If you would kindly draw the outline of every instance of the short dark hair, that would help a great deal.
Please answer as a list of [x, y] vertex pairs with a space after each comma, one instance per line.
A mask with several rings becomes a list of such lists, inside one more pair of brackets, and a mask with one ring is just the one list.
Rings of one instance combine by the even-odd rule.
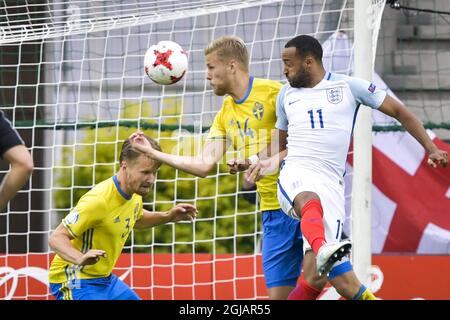
[[299, 35], [290, 40], [286, 43], [285, 48], [294, 47], [296, 48], [296, 52], [299, 56], [303, 58], [307, 55], [312, 55], [317, 62], [322, 62], [323, 52], [322, 46], [318, 40], [311, 36], [307, 35]]
[[[129, 138], [126, 138], [122, 146], [119, 161], [120, 159], [120, 163], [125, 160], [134, 160], [139, 157], [140, 153], [141, 155], [142, 153], [132, 148], [132, 146]], [[146, 135], [143, 136], [150, 142], [150, 143], [153, 149], [155, 149], [159, 151], [163, 151], [162, 150], [159, 144], [152, 138]]]

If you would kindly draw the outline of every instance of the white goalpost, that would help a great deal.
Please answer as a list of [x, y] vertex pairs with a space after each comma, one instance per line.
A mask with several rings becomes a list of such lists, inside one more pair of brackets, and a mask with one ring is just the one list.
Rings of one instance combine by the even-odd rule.
[[[250, 71], [253, 76], [286, 82], [282, 69], [281, 53], [286, 41], [299, 34], [314, 35], [322, 44], [338, 32], [344, 32], [354, 43], [355, 76], [371, 79], [378, 27], [385, 1], [267, 0], [226, 0], [140, 1], [110, 0], [106, 1], [28, 0], [0, 6], [0, 75], [1, 109], [22, 136], [35, 161], [35, 170], [29, 182], [0, 215], [0, 299], [52, 299], [46, 283], [46, 273], [53, 255], [47, 244], [48, 236], [85, 192], [117, 172], [121, 142], [138, 128], [159, 141], [164, 151], [182, 155], [197, 154], [223, 99], [214, 95], [206, 79], [203, 50], [211, 40], [223, 35], [237, 35], [243, 39], [250, 53]], [[154, 189], [143, 205], [150, 210], [165, 210], [180, 202], [194, 203], [200, 210], [196, 222], [170, 224], [132, 233], [114, 271], [144, 299], [267, 299], [262, 270], [260, 248], [264, 238], [258, 204], [243, 197], [254, 192], [242, 190], [242, 175], [230, 176], [223, 161], [203, 180], [162, 165]], [[371, 189], [371, 122], [368, 110], [360, 110], [355, 135], [352, 207], [353, 217], [353, 258], [357, 274], [369, 284], [371, 259], [370, 229]], [[160, 86], [151, 82], [144, 73], [143, 59], [147, 48], [161, 40], [171, 40], [180, 44], [188, 53], [188, 71], [182, 80], [171, 86]], [[341, 51], [324, 52], [328, 59], [339, 59]], [[333, 72], [351, 73], [348, 67]], [[227, 156], [236, 156], [237, 152], [229, 150]], [[2, 175], [8, 171], [6, 166], [0, 168]]]
[[[353, 173], [351, 209], [353, 246], [352, 251], [352, 258], [355, 272], [360, 280], [366, 285], [370, 285], [371, 281], [372, 251], [371, 252], [372, 234], [371, 230], [372, 222], [372, 129], [373, 122], [371, 109], [366, 107], [360, 107], [354, 130], [353, 147]], [[355, 19], [354, 24], [356, 29], [354, 40], [354, 76], [372, 81], [374, 69], [376, 48], [380, 23], [385, 1], [364, 0], [355, 2], [354, 15]]]

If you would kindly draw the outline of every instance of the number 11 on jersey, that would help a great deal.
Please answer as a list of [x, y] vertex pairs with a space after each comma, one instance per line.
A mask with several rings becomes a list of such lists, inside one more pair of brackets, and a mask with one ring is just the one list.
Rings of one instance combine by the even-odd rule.
[[[315, 123], [314, 110], [310, 109], [312, 110], [308, 110], [308, 115], [309, 113], [311, 124], [311, 128], [315, 129]], [[324, 128], [322, 113], [322, 109], [317, 109], [316, 112], [318, 115], [320, 128]]]

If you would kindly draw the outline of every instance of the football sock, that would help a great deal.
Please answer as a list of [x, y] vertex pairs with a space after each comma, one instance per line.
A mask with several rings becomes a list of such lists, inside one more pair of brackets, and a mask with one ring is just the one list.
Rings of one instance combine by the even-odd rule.
[[373, 293], [363, 285], [362, 284], [358, 292], [353, 298], [353, 300], [377, 300]]
[[290, 300], [316, 300], [319, 295], [320, 295], [321, 291], [320, 289], [315, 288], [309, 284], [306, 280], [302, 279], [300, 283], [297, 287], [292, 290], [287, 299]]
[[323, 215], [323, 211], [320, 200], [314, 199], [307, 202], [303, 207], [301, 211], [301, 229], [302, 233], [307, 240], [316, 255], [318, 254], [318, 251], [321, 246], [326, 243], [325, 238], [324, 232]]

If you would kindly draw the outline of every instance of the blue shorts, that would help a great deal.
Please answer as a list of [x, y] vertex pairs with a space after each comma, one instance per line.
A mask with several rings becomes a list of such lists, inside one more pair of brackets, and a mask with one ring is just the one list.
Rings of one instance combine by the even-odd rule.
[[297, 280], [301, 273], [301, 268], [303, 257], [303, 242], [300, 227], [300, 222], [288, 216], [280, 209], [279, 210], [267, 211], [262, 212], [263, 237], [262, 244], [262, 252], [263, 268], [266, 284], [268, 288], [280, 286], [296, 286]]
[[69, 283], [50, 283], [50, 290], [57, 300], [140, 300], [139, 296], [122, 281], [113, 274], [105, 278], [85, 279], [81, 279], [73, 280]]

